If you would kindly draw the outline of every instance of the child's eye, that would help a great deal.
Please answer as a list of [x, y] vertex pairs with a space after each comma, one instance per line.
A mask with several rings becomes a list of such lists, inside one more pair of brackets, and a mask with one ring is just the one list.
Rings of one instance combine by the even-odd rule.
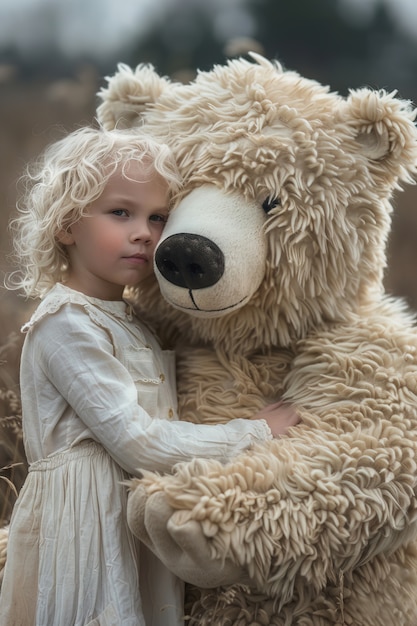
[[116, 210], [112, 210], [112, 214], [118, 216], [128, 216], [128, 214], [126, 210], [124, 209], [114, 209]]
[[166, 223], [168, 218], [167, 219], [167, 215], [157, 214], [155, 214], [150, 216], [150, 220], [152, 221]]

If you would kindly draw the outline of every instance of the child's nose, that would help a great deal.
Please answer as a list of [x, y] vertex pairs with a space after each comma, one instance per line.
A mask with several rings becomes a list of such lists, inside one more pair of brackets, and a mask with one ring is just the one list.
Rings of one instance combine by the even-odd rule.
[[141, 221], [136, 223], [132, 231], [131, 236], [132, 241], [149, 241], [151, 238], [151, 233], [149, 225], [146, 221]]

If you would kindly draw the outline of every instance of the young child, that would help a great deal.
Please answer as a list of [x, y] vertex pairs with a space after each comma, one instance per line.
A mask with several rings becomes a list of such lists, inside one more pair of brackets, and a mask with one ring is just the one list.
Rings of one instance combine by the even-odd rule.
[[[139, 550], [126, 522], [127, 489], [122, 482], [143, 468], [169, 472], [174, 464], [200, 455], [225, 461], [254, 443], [282, 434], [299, 419], [278, 405], [268, 406], [251, 420], [236, 420], [225, 425], [198, 425], [177, 421], [174, 354], [162, 350], [150, 331], [135, 318], [123, 298], [124, 286], [136, 284], [153, 273], [153, 252], [166, 222], [171, 198], [179, 188], [180, 178], [169, 148], [133, 132], [81, 128], [48, 148], [36, 169], [27, 175], [28, 190], [15, 225], [15, 248], [23, 270], [13, 286], [22, 288], [27, 296], [43, 298], [24, 330], [26, 334], [21, 360], [21, 387], [25, 449], [30, 467], [12, 516], [6, 566], [0, 601], [1, 626], [143, 626], [176, 626], [182, 623], [182, 583], [142, 546]], [[147, 568], [155, 587], [152, 597], [140, 595], [138, 564]]]

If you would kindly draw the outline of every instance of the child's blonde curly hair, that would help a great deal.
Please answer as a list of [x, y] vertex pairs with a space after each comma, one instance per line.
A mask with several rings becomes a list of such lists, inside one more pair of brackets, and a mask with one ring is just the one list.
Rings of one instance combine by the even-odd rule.
[[120, 168], [127, 178], [126, 165], [132, 160], [140, 163], [145, 177], [160, 176], [166, 181], [171, 198], [180, 190], [181, 180], [174, 158], [168, 146], [158, 142], [137, 130], [106, 130], [102, 128], [83, 127], [50, 145], [36, 162], [28, 168], [21, 180], [24, 186], [22, 198], [17, 207], [19, 215], [10, 222], [10, 229], [13, 235], [14, 255], [21, 269], [9, 275], [6, 285], [9, 289], [22, 289], [27, 297], [42, 297], [55, 283], [65, 280], [68, 269], [68, 259], [65, 248], [58, 240], [58, 235], [67, 229], [84, 215], [89, 205], [101, 195], [110, 177]]

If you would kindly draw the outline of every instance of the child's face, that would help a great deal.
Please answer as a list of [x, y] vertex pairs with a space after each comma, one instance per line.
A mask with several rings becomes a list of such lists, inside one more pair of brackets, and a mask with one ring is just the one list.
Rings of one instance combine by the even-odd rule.
[[91, 204], [86, 215], [73, 225], [60, 241], [67, 246], [70, 262], [70, 267], [67, 285], [92, 297], [111, 300], [122, 299], [124, 286], [137, 284], [153, 272], [153, 253], [162, 233], [168, 214], [168, 187], [161, 177], [154, 176], [149, 182], [139, 182], [148, 179], [140, 165], [131, 160], [126, 171], [129, 178], [125, 178], [121, 171], [116, 172], [109, 180], [101, 196]]

